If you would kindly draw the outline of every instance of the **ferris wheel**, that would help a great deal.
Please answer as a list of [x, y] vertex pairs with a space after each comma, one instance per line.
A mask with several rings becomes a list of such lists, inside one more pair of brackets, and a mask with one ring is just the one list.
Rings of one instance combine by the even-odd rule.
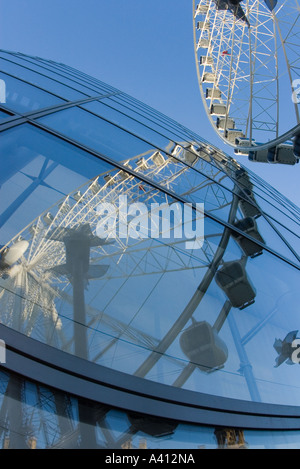
[[198, 4], [193, 0], [194, 22], [194, 45], [198, 80], [203, 103], [210, 122], [222, 140], [232, 147], [237, 154], [249, 155], [250, 160], [263, 162], [293, 164], [298, 162], [300, 155], [300, 71], [300, 5], [298, 0], [200, 0]]

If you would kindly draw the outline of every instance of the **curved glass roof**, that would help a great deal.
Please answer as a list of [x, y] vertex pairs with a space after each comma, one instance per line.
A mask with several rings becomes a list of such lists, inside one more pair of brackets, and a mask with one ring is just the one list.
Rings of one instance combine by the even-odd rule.
[[0, 82], [5, 88], [5, 98], [0, 105], [1, 159], [0, 188], [0, 319], [2, 323], [40, 341], [90, 361], [146, 379], [214, 395], [266, 403], [299, 405], [299, 373], [297, 349], [293, 347], [299, 328], [299, 209], [265, 182], [214, 146], [176, 122], [124, 93], [65, 65], [17, 53], [0, 51]]

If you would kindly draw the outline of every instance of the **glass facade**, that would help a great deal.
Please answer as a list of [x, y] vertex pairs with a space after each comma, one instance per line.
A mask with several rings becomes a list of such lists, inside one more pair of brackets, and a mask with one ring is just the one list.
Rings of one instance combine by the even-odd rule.
[[[5, 99], [0, 105], [0, 339], [6, 340], [7, 355], [1, 366], [1, 402], [0, 441], [3, 447], [126, 447], [188, 448], [232, 446], [259, 447], [300, 447], [300, 356], [298, 352], [299, 306], [299, 208], [228, 155], [176, 122], [122, 92], [65, 65], [16, 53], [0, 51], [1, 79], [5, 85]], [[123, 391], [125, 400], [92, 396], [92, 382], [111, 387]], [[91, 372], [85, 390], [80, 386], [69, 389], [59, 373], [78, 375], [82, 381], [90, 366]], [[185, 413], [183, 402], [190, 402], [190, 396], [199, 411], [199, 418]], [[160, 404], [169, 395], [173, 396], [171, 405], [180, 408], [179, 417]], [[23, 372], [11, 354], [29, 358]], [[34, 370], [46, 349], [40, 379]], [[260, 415], [265, 423], [249, 422], [250, 415]], [[139, 402], [145, 396], [151, 400], [151, 410]], [[230, 417], [216, 419], [214, 408]], [[205, 418], [201, 419], [202, 398], [205, 402]], [[235, 402], [240, 410], [240, 418], [236, 418]]]

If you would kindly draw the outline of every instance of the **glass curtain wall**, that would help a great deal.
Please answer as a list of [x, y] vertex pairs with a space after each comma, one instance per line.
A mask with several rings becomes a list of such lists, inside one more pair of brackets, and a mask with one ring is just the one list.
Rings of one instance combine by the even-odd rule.
[[[38, 341], [87, 361], [135, 376], [152, 382], [221, 397], [268, 404], [299, 406], [300, 361], [295, 344], [299, 335], [299, 209], [235, 160], [176, 122], [122, 92], [67, 66], [22, 54], [0, 51], [1, 79], [6, 85], [6, 99], [0, 106], [0, 320], [2, 324]], [[3, 373], [2, 402], [3, 446], [12, 444], [5, 422], [12, 422], [22, 408], [8, 404], [12, 398], [37, 414], [47, 414], [44, 432], [33, 435], [35, 445], [43, 447], [78, 442], [78, 406], [72, 397], [45, 398], [50, 392]], [[137, 448], [139, 432], [127, 429], [136, 428], [121, 411], [103, 409], [99, 403], [96, 421], [87, 425], [97, 426], [97, 445], [118, 447], [130, 440]], [[172, 431], [164, 442], [213, 446], [246, 441], [237, 429], [233, 435], [220, 430], [189, 427], [167, 422]], [[22, 429], [15, 434], [17, 445], [28, 444], [30, 431]], [[260, 445], [260, 434], [249, 430], [246, 439], [250, 445]], [[106, 433], [107, 422], [100, 427], [108, 414], [115, 425], [113, 435]], [[270, 444], [281, 445], [283, 436], [270, 432]], [[59, 436], [49, 437], [47, 425], [60, 428]], [[146, 444], [158, 444], [154, 433]], [[46, 400], [51, 409], [43, 410]], [[23, 399], [28, 390], [28, 401]]]

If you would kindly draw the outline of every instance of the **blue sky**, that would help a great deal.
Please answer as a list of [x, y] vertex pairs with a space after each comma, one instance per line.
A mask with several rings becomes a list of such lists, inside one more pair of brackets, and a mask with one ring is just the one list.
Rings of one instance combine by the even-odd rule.
[[[0, 0], [0, 48], [35, 55], [67, 64], [104, 81], [148, 104], [186, 126], [233, 156], [231, 148], [223, 144], [210, 126], [203, 108], [197, 81], [193, 45], [193, 23], [192, 0], [79, 0]], [[238, 160], [264, 179], [300, 207], [299, 175], [300, 165], [292, 166], [257, 164], [248, 163], [246, 157], [239, 157]]]

